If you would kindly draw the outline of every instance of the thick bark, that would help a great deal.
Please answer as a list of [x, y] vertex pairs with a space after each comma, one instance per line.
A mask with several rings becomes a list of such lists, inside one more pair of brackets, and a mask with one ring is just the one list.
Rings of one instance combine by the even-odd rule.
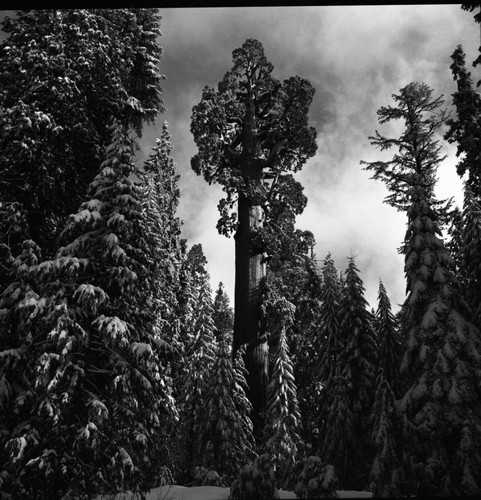
[[268, 351], [267, 342], [261, 338], [261, 332], [259, 327], [260, 317], [260, 299], [259, 286], [262, 279], [265, 275], [265, 266], [262, 262], [262, 251], [252, 245], [252, 234], [258, 231], [262, 226], [263, 215], [261, 207], [252, 205], [246, 197], [241, 195], [238, 208], [239, 216], [239, 226], [235, 237], [236, 257], [235, 302], [234, 333], [234, 354], [241, 345], [247, 343], [245, 362], [248, 374], [247, 379], [249, 387], [249, 399], [253, 407], [253, 413], [252, 417], [255, 437], [259, 438], [263, 427], [263, 420], [262, 415], [265, 408], [268, 379]]
[[[263, 209], [258, 205], [254, 205], [252, 199], [244, 193], [239, 193], [238, 210], [238, 226], [235, 238], [235, 263], [236, 267], [235, 282], [235, 303], [233, 356], [241, 345], [247, 344], [245, 363], [248, 374], [247, 379], [249, 387], [249, 399], [253, 407], [253, 413], [254, 435], [260, 440], [263, 427], [263, 414], [265, 409], [268, 378], [268, 348], [267, 343], [260, 330], [260, 283], [265, 274], [265, 266], [262, 261], [263, 248], [253, 241], [263, 226]], [[261, 183], [262, 167], [266, 161], [260, 157], [260, 146], [256, 133], [255, 110], [253, 98], [246, 105], [246, 115], [243, 139], [243, 151], [240, 164], [242, 175], [252, 188]]]

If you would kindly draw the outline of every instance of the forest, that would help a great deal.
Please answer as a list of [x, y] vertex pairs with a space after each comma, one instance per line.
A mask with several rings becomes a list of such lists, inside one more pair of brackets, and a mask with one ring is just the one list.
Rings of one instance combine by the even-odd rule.
[[[308, 79], [292, 74], [279, 81], [259, 39], [249, 38], [232, 52], [232, 64], [215, 88], [206, 84], [191, 111], [190, 131], [197, 150], [189, 165], [200, 183], [222, 187], [217, 232], [235, 241], [235, 288], [232, 302], [222, 283], [212, 284], [202, 244], [184, 239], [178, 209], [182, 195], [168, 122], [163, 121], [161, 15], [155, 8], [22, 10], [3, 18], [0, 51], [0, 495], [6, 499], [92, 499], [130, 492], [132, 498], [145, 498], [149, 491], [168, 485], [226, 487], [229, 500], [274, 500], [282, 489], [294, 498], [334, 498], [348, 490], [378, 497], [481, 497], [481, 96], [467, 66], [481, 64], [481, 55], [468, 63], [462, 45], [453, 48], [449, 71], [456, 88], [449, 103], [425, 82], [414, 81], [392, 92], [392, 98], [377, 110], [379, 128], [368, 138], [377, 160], [358, 159], [360, 167], [389, 190], [384, 202], [406, 216], [405, 236], [398, 250], [404, 260], [406, 299], [395, 312], [384, 283], [380, 280], [376, 307], [369, 306], [355, 254], [338, 270], [331, 254], [316, 258], [314, 232], [295, 227], [309, 200], [296, 175], [315, 154], [323, 138], [308, 118], [316, 89]], [[463, 183], [463, 209], [436, 195], [437, 172], [444, 159], [443, 143], [456, 147], [456, 171]], [[145, 127], [157, 124], [158, 137], [145, 160], [138, 159]], [[473, 16], [473, 24], [481, 24], [480, 3], [459, 5]]]

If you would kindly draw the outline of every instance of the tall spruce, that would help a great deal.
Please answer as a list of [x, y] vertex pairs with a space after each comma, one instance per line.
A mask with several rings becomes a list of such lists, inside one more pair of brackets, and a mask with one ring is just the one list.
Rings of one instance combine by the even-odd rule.
[[[191, 127], [198, 152], [192, 159], [192, 168], [198, 175], [202, 174], [208, 183], [220, 182], [227, 196], [218, 203], [221, 215], [217, 228], [226, 236], [235, 230], [236, 276], [235, 284], [234, 355], [241, 345], [246, 344], [246, 367], [248, 371], [249, 397], [253, 405], [253, 419], [256, 436], [261, 433], [263, 425], [262, 415], [266, 404], [268, 353], [267, 336], [259, 330], [260, 308], [260, 284], [265, 274], [265, 259], [266, 247], [263, 231], [268, 213], [266, 205], [273, 195], [283, 196], [281, 187], [289, 172], [299, 170], [308, 158], [314, 155], [316, 149], [314, 129], [308, 125], [307, 113], [315, 90], [308, 81], [296, 76], [287, 79], [282, 83], [272, 78], [273, 65], [266, 59], [262, 45], [257, 40], [249, 39], [233, 53], [233, 68], [226, 73], [217, 90], [211, 87], [204, 87], [201, 103], [194, 106]], [[231, 212], [237, 200], [237, 214]]]
[[404, 120], [404, 130], [399, 138], [386, 138], [377, 133], [370, 141], [383, 150], [395, 146], [398, 150], [392, 161], [367, 163], [367, 168], [374, 171], [374, 177], [383, 179], [394, 193], [387, 198], [387, 202], [407, 210], [408, 224], [403, 248], [408, 295], [403, 307], [403, 318], [408, 337], [401, 369], [406, 375], [407, 389], [396, 405], [403, 421], [401, 475], [404, 479], [399, 493], [432, 496], [480, 495], [481, 489], [480, 478], [481, 467], [479, 443], [481, 424], [480, 382], [481, 346], [478, 329], [463, 315], [459, 285], [453, 273], [454, 263], [443, 243], [440, 227], [441, 216], [433, 194], [436, 170], [442, 159], [436, 135], [447, 117], [441, 109], [442, 98], [433, 99], [432, 90], [426, 84], [412, 83], [393, 96], [398, 107], [383, 107], [378, 111], [380, 123], [398, 119]]

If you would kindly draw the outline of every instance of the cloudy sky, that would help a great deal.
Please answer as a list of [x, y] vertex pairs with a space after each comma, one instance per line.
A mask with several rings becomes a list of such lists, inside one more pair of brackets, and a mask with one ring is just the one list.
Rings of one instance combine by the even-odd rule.
[[[459, 5], [239, 7], [215, 8], [161, 8], [163, 35], [161, 41], [164, 51], [161, 67], [166, 77], [163, 88], [166, 111], [160, 118], [157, 126], [146, 131], [143, 139], [146, 149], [150, 148], [164, 119], [169, 122], [174, 148], [173, 154], [180, 174], [181, 199], [178, 215], [184, 220], [183, 233], [189, 244], [201, 243], [207, 258], [213, 289], [222, 281], [232, 300], [234, 288], [234, 241], [218, 234], [215, 228], [218, 216], [217, 205], [222, 193], [218, 186], [210, 186], [190, 169], [190, 160], [197, 150], [190, 133], [191, 110], [200, 100], [204, 85], [216, 86], [232, 65], [232, 52], [250, 38], [256, 38], [263, 44], [266, 56], [275, 67], [274, 76], [281, 80], [294, 74], [309, 79], [317, 91], [310, 112], [310, 118], [318, 133], [318, 150], [316, 156], [308, 161], [296, 178], [304, 185], [309, 202], [304, 212], [297, 220], [297, 227], [312, 230], [316, 239], [315, 255], [321, 262], [330, 251], [339, 270], [345, 270], [347, 256], [354, 255], [366, 288], [366, 298], [373, 307], [377, 306], [378, 280], [383, 279], [395, 309], [405, 298], [403, 259], [397, 252], [405, 234], [406, 216], [382, 202], [388, 191], [381, 182], [372, 180], [358, 162], [380, 159], [380, 152], [372, 148], [367, 137], [377, 129], [388, 132], [378, 125], [376, 112], [380, 106], [392, 104], [391, 95], [412, 81], [424, 82], [434, 89], [434, 95], [444, 94], [447, 106], [451, 106], [455, 88], [450, 69], [450, 56], [458, 44], [462, 44], [470, 64], [475, 59], [480, 41], [480, 30], [471, 13], [462, 11]], [[455, 148], [444, 143], [448, 157], [439, 172], [438, 193], [443, 196], [454, 196], [462, 204], [461, 183], [455, 172]], [[476, 80], [481, 78], [481, 71], [474, 67], [471, 72]]]

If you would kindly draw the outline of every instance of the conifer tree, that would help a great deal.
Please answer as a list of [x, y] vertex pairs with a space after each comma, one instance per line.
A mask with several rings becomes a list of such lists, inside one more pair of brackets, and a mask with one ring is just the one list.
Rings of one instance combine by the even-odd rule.
[[145, 473], [157, 461], [158, 441], [168, 420], [175, 416], [174, 404], [162, 361], [163, 354], [153, 330], [153, 319], [149, 310], [144, 307], [149, 298], [146, 256], [148, 252], [142, 230], [142, 188], [132, 180], [137, 168], [132, 161], [134, 143], [123, 128], [115, 123], [111, 128], [112, 140], [99, 173], [90, 186], [90, 197], [71, 218], [62, 235], [65, 245], [59, 249], [55, 259], [42, 262], [31, 271], [42, 285], [41, 295], [32, 295], [20, 305], [30, 325], [22, 348], [29, 351], [28, 361], [32, 368], [28, 414], [26, 421], [17, 421], [6, 447], [10, 453], [9, 469], [15, 494], [29, 494], [37, 497], [65, 494], [87, 495], [93, 491], [110, 492], [126, 488], [137, 489], [145, 488]]
[[322, 383], [329, 379], [335, 368], [337, 358], [343, 347], [343, 343], [340, 330], [341, 285], [339, 279], [338, 273], [330, 253], [329, 253], [324, 260], [322, 268], [323, 282], [321, 295], [320, 318], [320, 327], [317, 339], [317, 351], [319, 354], [319, 363], [316, 378]]
[[[340, 325], [341, 337], [344, 344], [343, 349], [339, 356], [338, 361], [342, 367], [341, 375], [346, 379], [349, 388], [348, 393], [357, 437], [363, 448], [363, 458], [367, 463], [371, 458], [371, 443], [368, 436], [369, 424], [365, 416], [371, 410], [375, 394], [375, 387], [376, 365], [378, 353], [373, 325], [373, 319], [364, 296], [364, 287], [353, 257], [349, 257], [345, 276], [345, 286], [343, 290], [340, 305], [343, 315]], [[367, 471], [365, 464], [355, 464], [358, 468], [358, 478], [354, 472], [352, 478], [353, 484], [365, 485]]]
[[152, 291], [152, 299], [149, 303], [149, 307], [154, 315], [158, 334], [165, 340], [172, 340], [173, 335], [172, 327], [175, 322], [175, 313], [178, 306], [177, 299], [179, 293], [180, 269], [182, 261], [182, 251], [180, 238], [181, 222], [176, 215], [180, 195], [178, 185], [179, 176], [175, 171], [175, 165], [171, 155], [172, 147], [167, 123], [163, 123], [160, 139], [157, 139], [154, 151], [144, 164], [145, 200], [143, 206], [143, 211], [145, 222], [145, 237], [147, 241], [149, 250], [148, 260], [149, 274], [149, 286]]
[[375, 326], [379, 347], [379, 368], [382, 368], [385, 379], [396, 395], [398, 392], [399, 382], [399, 372], [402, 353], [402, 346], [397, 327], [396, 320], [391, 310], [391, 304], [384, 285], [382, 281], [379, 282], [378, 303], [378, 308], [375, 314]]
[[202, 460], [199, 456], [199, 434], [205, 415], [205, 399], [208, 395], [210, 375], [214, 365], [217, 346], [215, 339], [215, 326], [213, 320], [213, 308], [209, 276], [205, 268], [207, 262], [203, 253], [201, 245], [194, 245], [187, 255], [189, 266], [190, 281], [187, 282], [189, 293], [187, 300], [188, 322], [181, 324], [181, 334], [182, 364], [181, 368], [176, 374], [176, 381], [180, 410], [179, 432], [183, 447], [180, 467], [189, 478], [193, 472], [193, 468], [197, 465], [202, 465]]
[[462, 286], [463, 291], [464, 289], [466, 280], [464, 267], [462, 257], [463, 249], [463, 235], [464, 223], [462, 211], [456, 206], [452, 211], [447, 232], [448, 239], [446, 243], [446, 248], [450, 254], [454, 262], [455, 268], [455, 272]]
[[305, 382], [306, 387], [301, 390], [301, 412], [303, 417], [306, 436], [306, 440], [317, 447], [319, 438], [319, 414], [324, 404], [323, 399], [327, 392], [323, 389], [334, 374], [338, 355], [342, 349], [340, 334], [340, 310], [341, 288], [339, 276], [330, 252], [324, 260], [322, 266], [322, 282], [319, 293], [318, 318], [317, 326], [312, 337], [312, 345], [308, 346], [310, 360], [305, 360], [303, 370], [307, 371]]
[[[144, 122], [152, 123], [159, 111], [163, 110], [160, 88], [162, 76], [158, 68], [162, 50], [157, 40], [160, 35], [160, 18], [155, 9], [46, 9], [18, 11], [14, 17], [6, 17], [1, 27], [8, 36], [1, 44], [0, 71], [0, 199], [8, 211], [0, 214], [18, 218], [18, 210], [25, 221], [24, 231], [42, 248], [45, 258], [51, 258], [56, 250], [56, 239], [63, 228], [69, 214], [75, 212], [84, 198], [88, 185], [96, 174], [98, 165], [103, 159], [103, 150], [110, 140], [109, 126], [112, 118], [120, 120], [140, 134]], [[19, 255], [21, 242], [11, 248], [12, 255]], [[13, 202], [18, 206], [14, 211], [7, 209]]]
[[476, 198], [469, 187], [465, 184], [465, 191], [463, 217], [464, 226], [462, 236], [462, 260], [461, 269], [463, 270], [464, 282], [464, 295], [471, 311], [471, 319], [476, 326], [481, 330], [481, 204]]
[[279, 483], [285, 487], [292, 486], [295, 480], [294, 474], [303, 452], [303, 444], [300, 436], [302, 429], [297, 397], [297, 388], [295, 382], [292, 365], [286, 340], [286, 328], [294, 319], [294, 307], [285, 299], [279, 299], [274, 306], [276, 310], [277, 321], [275, 323], [280, 330], [276, 347], [273, 353], [273, 367], [268, 388], [268, 396], [266, 412], [265, 443], [265, 450], [274, 460], [277, 464], [276, 475]]
[[225, 290], [222, 282], [221, 281], [215, 295], [213, 307], [214, 309], [213, 318], [216, 329], [216, 338], [219, 342], [222, 339], [228, 339], [230, 344], [232, 343], [233, 319], [234, 318], [233, 311], [229, 304], [229, 298]]
[[[292, 179], [290, 172], [298, 171], [316, 149], [314, 128], [309, 126], [307, 114], [314, 92], [309, 81], [296, 76], [281, 83], [272, 77], [273, 65], [266, 59], [262, 45], [257, 40], [249, 39], [233, 53], [233, 68], [227, 72], [216, 90], [210, 87], [204, 88], [201, 102], [193, 108], [191, 129], [199, 151], [192, 159], [192, 169], [209, 183], [220, 182], [227, 196], [218, 203], [221, 216], [217, 227], [222, 234], [228, 235], [235, 231], [236, 263], [234, 336], [234, 355], [240, 346], [247, 343], [246, 366], [248, 371], [249, 397], [253, 405], [253, 420], [256, 436], [261, 433], [263, 426], [262, 416], [265, 409], [268, 374], [268, 347], [266, 334], [259, 330], [261, 310], [260, 287], [266, 272], [264, 263], [266, 248], [264, 234], [265, 222], [268, 216], [268, 203], [274, 196], [285, 197], [281, 186]], [[231, 212], [237, 204], [237, 214]]]
[[397, 405], [403, 421], [401, 477], [405, 478], [400, 488], [402, 494], [455, 496], [464, 495], [479, 495], [481, 491], [480, 477], [481, 467], [479, 443], [481, 424], [480, 382], [481, 356], [481, 344], [478, 330], [463, 314], [459, 285], [453, 273], [454, 264], [441, 239], [440, 214], [434, 201], [433, 191], [436, 169], [441, 161], [440, 148], [435, 138], [436, 131], [445, 120], [445, 114], [438, 111], [443, 101], [432, 98], [432, 90], [425, 84], [411, 83], [394, 96], [397, 107], [383, 107], [378, 112], [381, 123], [396, 119], [404, 119], [405, 130], [398, 139], [383, 138], [378, 132], [371, 142], [385, 150], [395, 145], [399, 150], [391, 162], [375, 162], [367, 165], [394, 191], [394, 181], [397, 187], [388, 200], [392, 204], [407, 208], [408, 224], [403, 251], [405, 255], [405, 269], [408, 295], [403, 308], [403, 317], [408, 335], [401, 371], [407, 374], [407, 390]]
[[401, 481], [399, 466], [400, 462], [400, 453], [398, 445], [399, 439], [398, 435], [401, 424], [395, 405], [395, 396], [384, 373], [384, 368], [379, 367], [376, 383], [376, 395], [371, 414], [372, 430], [372, 439], [375, 449], [375, 454], [370, 474], [370, 487], [373, 491], [373, 495], [377, 497], [391, 497], [397, 495]]
[[323, 405], [321, 409], [321, 415], [320, 431], [321, 435], [319, 451], [319, 455], [324, 463], [331, 464], [335, 468], [338, 478], [340, 487], [347, 489], [358, 487], [361, 471], [365, 466], [365, 459], [363, 455], [362, 445], [357, 432], [357, 419], [353, 411], [353, 406], [349, 395], [350, 387], [350, 375], [344, 365], [338, 364], [325, 387], [326, 394], [323, 399]]
[[197, 437], [198, 449], [197, 459], [200, 465], [214, 470], [226, 478], [229, 484], [233, 481], [243, 466], [250, 462], [255, 456], [254, 450], [255, 446], [249, 414], [250, 406], [246, 398], [244, 390], [246, 383], [241, 372], [236, 373], [233, 364], [230, 347], [226, 339], [221, 339], [217, 350], [216, 359], [210, 376], [207, 382], [207, 386], [203, 409], [203, 417], [200, 422], [199, 433]]
[[457, 165], [457, 172], [461, 178], [467, 173], [466, 183], [478, 199], [481, 197], [481, 170], [479, 166], [480, 155], [479, 144], [481, 133], [481, 98], [471, 78], [470, 72], [466, 68], [465, 53], [459, 44], [451, 56], [452, 60], [451, 68], [454, 80], [457, 84], [457, 90], [453, 95], [453, 104], [456, 110], [457, 117], [447, 120], [449, 129], [444, 136], [450, 143], [457, 143], [457, 155], [460, 159]]

